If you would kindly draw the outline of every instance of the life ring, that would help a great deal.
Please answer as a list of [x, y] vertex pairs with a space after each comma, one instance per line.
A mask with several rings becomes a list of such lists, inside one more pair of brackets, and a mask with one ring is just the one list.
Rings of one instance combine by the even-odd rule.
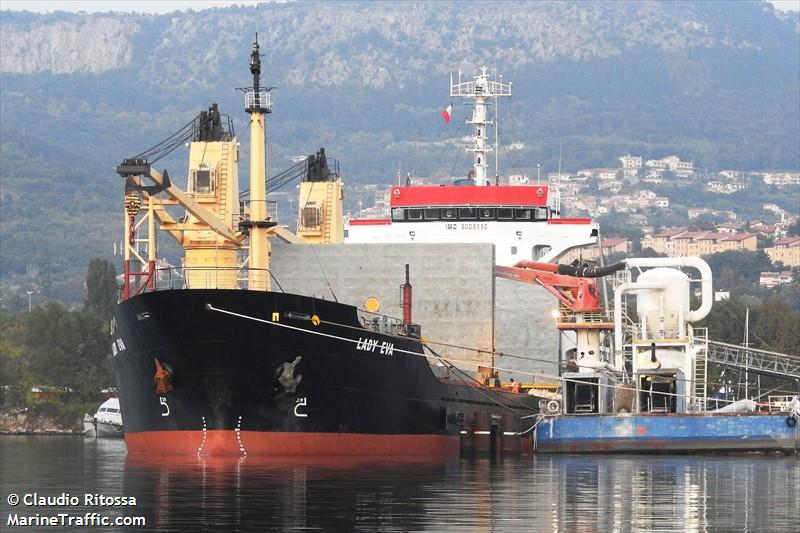
[[797, 423], [797, 419], [793, 416], [789, 416], [786, 418], [786, 422], [787, 426], [791, 427], [795, 427]]
[[547, 411], [552, 414], [556, 413], [560, 410], [560, 406], [558, 401], [556, 400], [550, 400], [547, 404]]

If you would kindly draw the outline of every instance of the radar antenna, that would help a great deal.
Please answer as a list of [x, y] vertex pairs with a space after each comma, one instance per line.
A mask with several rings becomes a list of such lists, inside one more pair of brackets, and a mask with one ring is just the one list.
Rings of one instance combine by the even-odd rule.
[[467, 147], [466, 150], [474, 153], [473, 169], [475, 185], [485, 186], [490, 184], [487, 175], [487, 167], [486, 154], [497, 149], [497, 147], [487, 143], [486, 125], [495, 125], [494, 121], [488, 118], [487, 107], [490, 99], [496, 99], [511, 96], [512, 84], [489, 80], [486, 66], [482, 66], [480, 75], [474, 77], [474, 81], [453, 83], [451, 75], [450, 97], [474, 100], [472, 118], [466, 121], [474, 126], [474, 143], [472, 147]]

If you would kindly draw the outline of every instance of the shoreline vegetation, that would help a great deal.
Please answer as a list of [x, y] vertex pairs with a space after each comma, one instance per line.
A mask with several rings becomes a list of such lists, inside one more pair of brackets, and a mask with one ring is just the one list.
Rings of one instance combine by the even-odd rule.
[[99, 258], [93, 258], [88, 265], [83, 306], [71, 309], [58, 301], [52, 300], [24, 311], [10, 312], [4, 309], [0, 315], [0, 434], [63, 435], [81, 435], [83, 431], [83, 418], [85, 413], [94, 414], [101, 403], [114, 393], [114, 379], [111, 371], [109, 349], [109, 324], [118, 293], [114, 264]]

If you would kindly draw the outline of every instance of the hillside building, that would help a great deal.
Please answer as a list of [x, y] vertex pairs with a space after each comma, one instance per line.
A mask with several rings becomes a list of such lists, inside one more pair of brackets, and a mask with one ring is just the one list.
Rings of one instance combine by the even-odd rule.
[[794, 172], [765, 172], [761, 174], [763, 181], [766, 185], [775, 186], [800, 185], [800, 173]]
[[742, 182], [711, 181], [706, 184], [706, 190], [713, 193], [722, 194], [731, 194], [747, 188], [746, 184]]
[[643, 161], [642, 157], [629, 155], [622, 156], [618, 158], [622, 172], [622, 177], [626, 179], [633, 179], [638, 178], [639, 169], [643, 168]]
[[773, 263], [779, 262], [788, 267], [796, 267], [800, 266], [800, 237], [789, 237], [777, 241], [773, 247], [766, 248], [765, 251]]
[[694, 172], [693, 161], [682, 161], [677, 155], [670, 155], [658, 160], [654, 159], [646, 161], [644, 166], [650, 169], [647, 175], [664, 173], [667, 169], [672, 172], [677, 176], [682, 177], [688, 177]]
[[628, 155], [622, 156], [617, 159], [619, 159], [621, 168], [626, 169], [637, 169], [642, 168], [643, 164], [643, 159], [639, 156], [633, 156], [629, 154]]
[[773, 288], [779, 285], [791, 283], [794, 278], [792, 272], [788, 271], [784, 271], [780, 272], [760, 272], [759, 285], [768, 288]]
[[742, 179], [742, 172], [735, 170], [724, 170], [717, 172], [720, 179], [729, 181], [738, 180]]
[[757, 251], [758, 240], [757, 235], [750, 233], [709, 232], [699, 231], [692, 232], [684, 228], [670, 229], [651, 236], [645, 236], [642, 241], [642, 248], [650, 248], [657, 252], [673, 257], [707, 255], [729, 251]]
[[740, 223], [732, 222], [717, 224], [716, 228], [717, 232], [731, 234], [735, 234], [740, 232], [744, 229], [744, 225]]

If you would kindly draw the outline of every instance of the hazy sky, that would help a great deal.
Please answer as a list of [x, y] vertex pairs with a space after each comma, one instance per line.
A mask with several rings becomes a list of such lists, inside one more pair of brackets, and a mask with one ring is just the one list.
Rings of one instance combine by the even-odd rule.
[[[26, 10], [38, 12], [50, 12], [59, 10], [97, 12], [110, 11], [158, 13], [166, 13], [179, 10], [191, 9], [196, 10], [234, 5], [254, 5], [259, 3], [255, 0], [113, 0], [0, 0], [0, 9], [21, 10]], [[800, 11], [800, 0], [770, 0], [776, 8], [785, 11]]]

